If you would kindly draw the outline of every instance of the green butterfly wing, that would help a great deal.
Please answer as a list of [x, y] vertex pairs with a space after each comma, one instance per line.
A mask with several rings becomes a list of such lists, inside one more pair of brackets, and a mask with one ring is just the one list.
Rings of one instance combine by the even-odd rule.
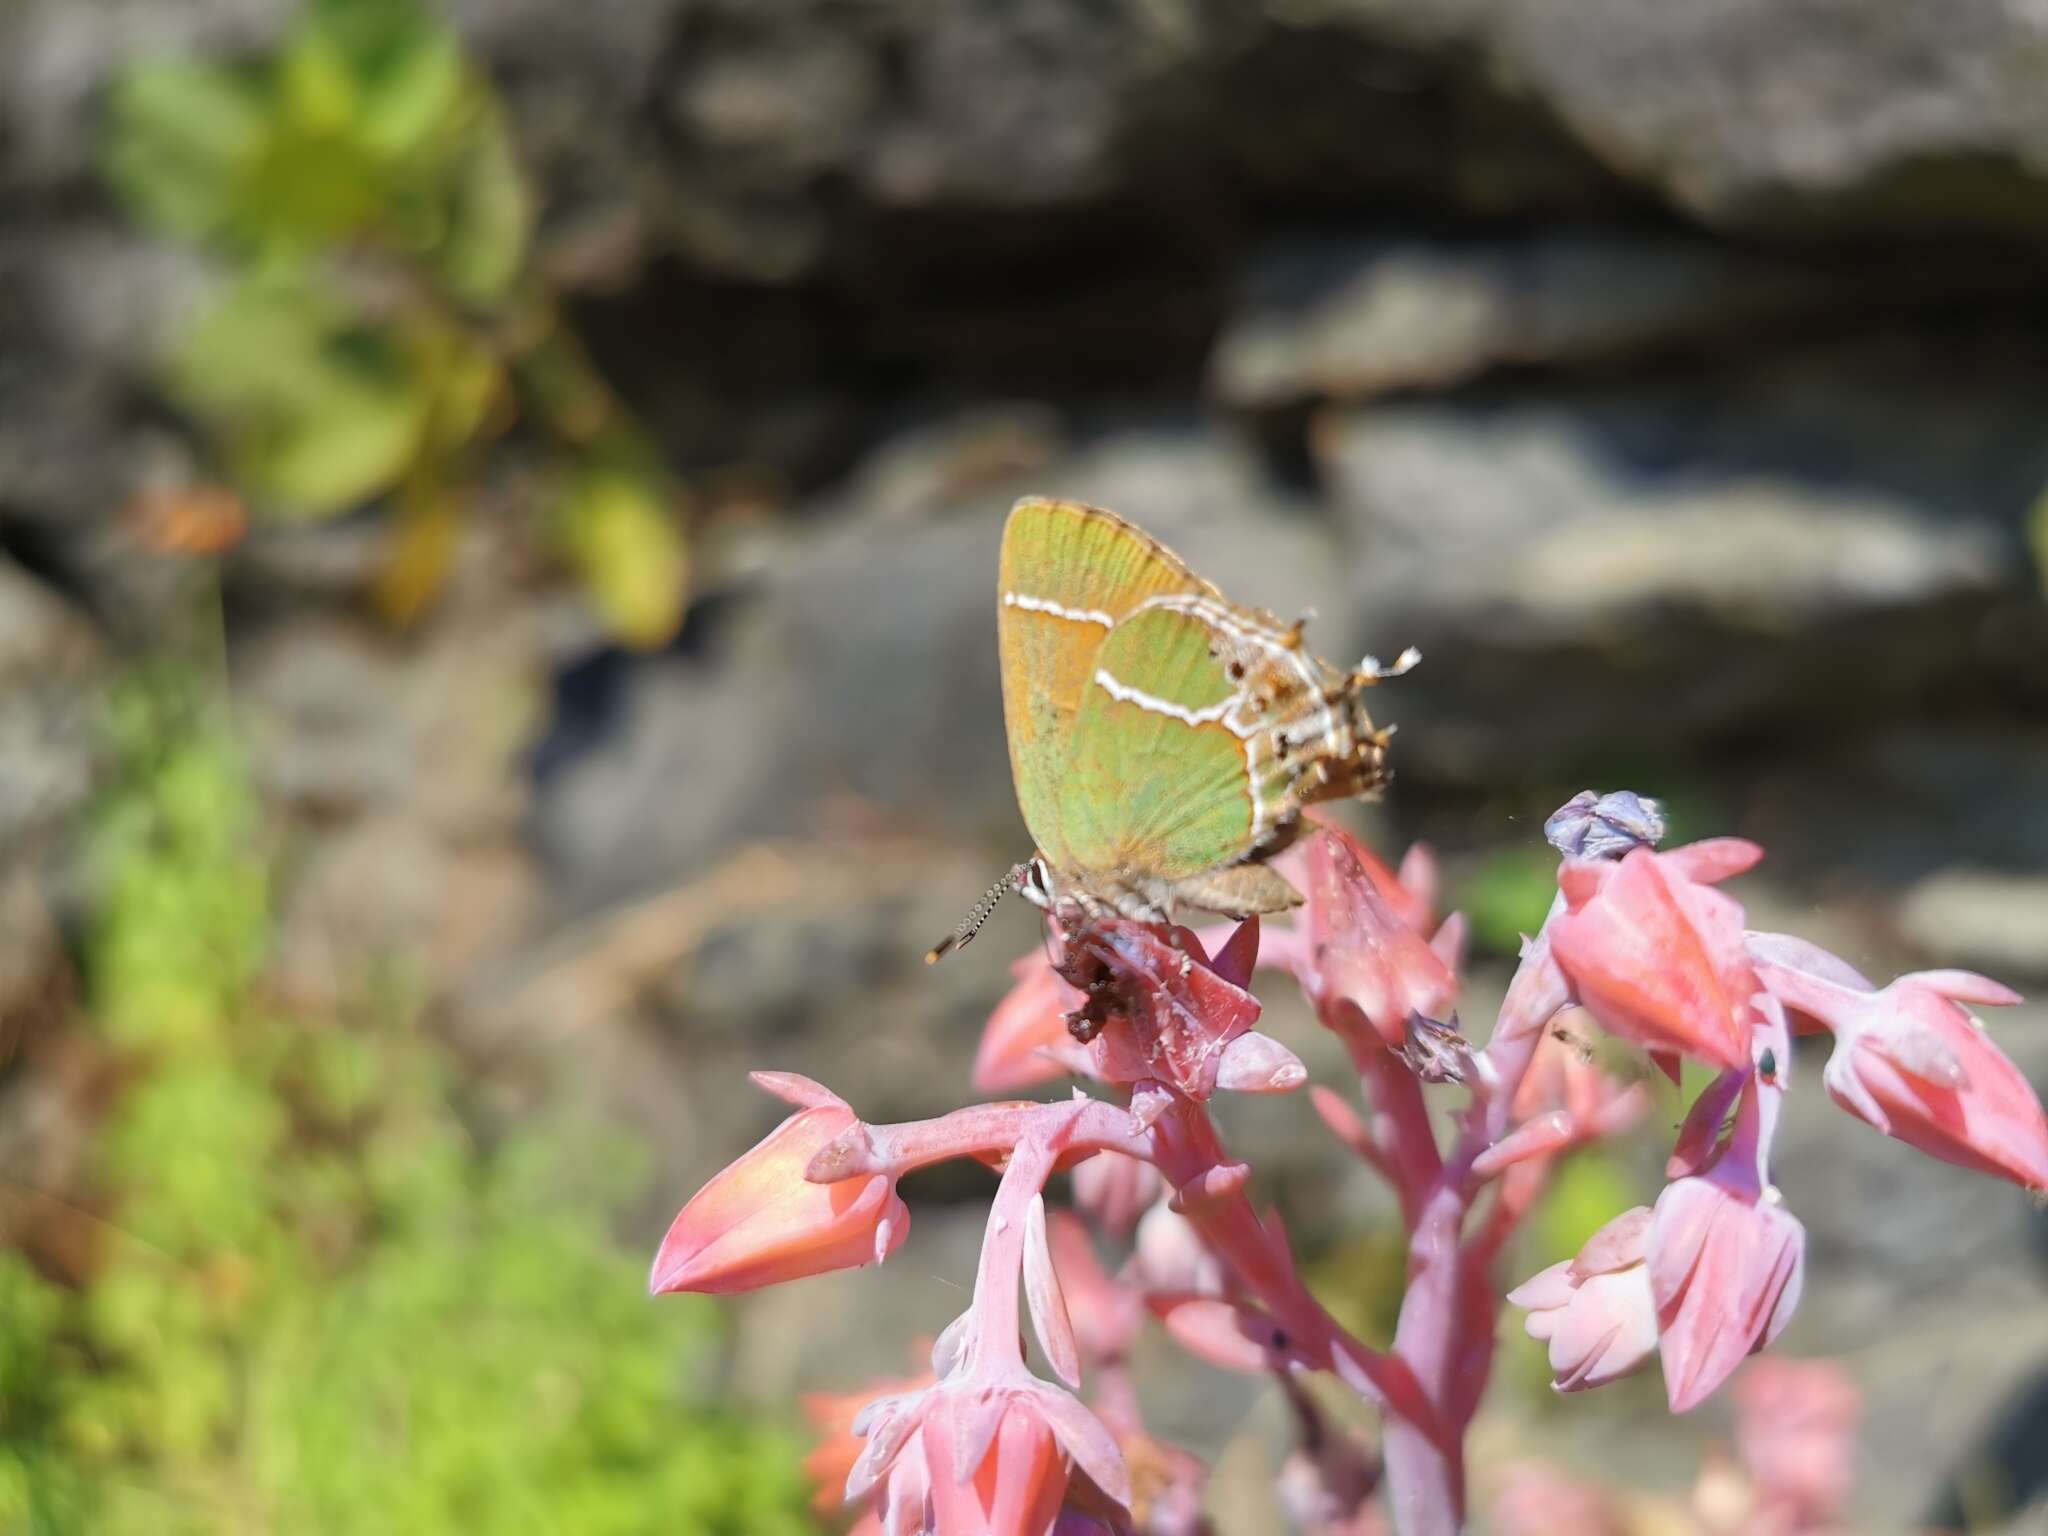
[[1065, 836], [1066, 863], [1077, 874], [1106, 876], [1114, 886], [1125, 871], [1168, 883], [1183, 881], [1252, 853], [1263, 830], [1247, 758], [1255, 749], [1238, 727], [1240, 691], [1216, 653], [1213, 627], [1193, 613], [1155, 605], [1116, 624], [1093, 655], [1088, 686], [1070, 733], [1064, 776], [1059, 780], [1057, 820]]
[[[1098, 655], [1117, 626], [1149, 598], [1165, 593], [1216, 596], [1216, 591], [1151, 538], [1113, 514], [1077, 503], [1033, 498], [1018, 502], [1006, 524], [1001, 547], [998, 622], [1005, 718], [1016, 792], [1024, 821], [1041, 852], [1057, 868], [1073, 867], [1066, 817], [1076, 795], [1065, 784], [1074, 724], [1092, 687]], [[1099, 780], [1114, 786], [1113, 773]]]

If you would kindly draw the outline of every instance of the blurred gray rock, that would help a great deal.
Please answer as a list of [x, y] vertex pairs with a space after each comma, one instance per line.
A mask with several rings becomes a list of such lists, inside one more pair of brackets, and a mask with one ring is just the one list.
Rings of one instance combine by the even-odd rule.
[[1258, 412], [1400, 391], [1440, 390], [1501, 367], [1604, 367], [1663, 359], [1679, 351], [1722, 351], [1796, 334], [1927, 295], [1930, 278], [1945, 289], [2011, 290], [2021, 273], [2008, 262], [1973, 273], [1860, 258], [1854, 262], [1790, 256], [1691, 236], [1566, 227], [1510, 241], [1323, 240], [1281, 242], [1251, 265], [1245, 301], [1222, 332], [1210, 361], [1210, 392], [1229, 408]]
[[1899, 912], [1900, 925], [1907, 938], [1933, 959], [1931, 963], [1976, 968], [2003, 979], [2048, 977], [2048, 879], [2040, 875], [1957, 867], [1927, 878], [1909, 890]]
[[91, 793], [101, 720], [95, 687], [103, 676], [107, 657], [97, 632], [71, 604], [11, 561], [0, 559], [0, 864], [37, 856], [42, 835], [53, 829]]
[[70, 190], [93, 175], [100, 143], [97, 110], [102, 89], [127, 63], [179, 52], [226, 54], [253, 50], [273, 38], [294, 8], [285, 0], [181, 0], [175, 4], [130, 0], [80, 5], [67, 0], [12, 0], [0, 13], [0, 194]]
[[1449, 402], [1384, 403], [1321, 423], [1314, 438], [1333, 498], [1353, 534], [1355, 622], [1379, 654], [1416, 642], [1427, 658], [1415, 681], [1398, 689], [1404, 761], [1449, 780], [1622, 750], [1666, 752], [1770, 729], [1824, 743], [1845, 718], [1875, 721], [1945, 683], [1979, 685], [1984, 669], [1965, 616], [2026, 592], [2034, 579], [2018, 531], [2048, 470], [2048, 453], [2021, 405], [2044, 381], [2038, 362], [1997, 339], [1957, 337], [1950, 350], [1907, 337], [1785, 354], [1772, 361], [1622, 387], [1497, 393]]
[[[2048, 19], [2023, 0], [1961, 0], [1935, 9], [1904, 1], [1785, 0], [1767, 5], [1731, 0], [1673, 6], [1646, 0], [1477, 0], [1435, 10], [1463, 14], [1454, 26], [1503, 76], [1550, 107], [1573, 135], [1624, 176], [1712, 223], [1789, 232], [1944, 228], [2039, 235], [2048, 229], [2048, 114], [2036, 85]], [[1395, 10], [1388, 0], [1367, 0], [1371, 14]]]

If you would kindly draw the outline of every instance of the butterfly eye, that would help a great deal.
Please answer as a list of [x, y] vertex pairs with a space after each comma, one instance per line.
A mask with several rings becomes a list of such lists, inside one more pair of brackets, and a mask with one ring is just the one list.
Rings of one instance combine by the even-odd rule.
[[1245, 675], [1246, 668], [1242, 662], [1237, 660], [1232, 660], [1226, 667], [1227, 675], [1234, 681], [1241, 681]]

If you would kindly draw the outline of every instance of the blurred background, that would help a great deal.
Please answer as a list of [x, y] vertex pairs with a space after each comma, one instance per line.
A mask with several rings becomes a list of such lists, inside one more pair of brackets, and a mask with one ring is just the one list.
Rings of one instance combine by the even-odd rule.
[[[1547, 899], [1541, 816], [1586, 785], [1664, 796], [1683, 836], [1740, 832], [1771, 850], [1741, 891], [1758, 926], [1795, 927], [1877, 974], [1934, 962], [2048, 986], [2048, 14], [2019, 0], [1437, 0], [1009, 0], [464, 0], [9, 0], [0, 13], [0, 1528], [36, 1531], [806, 1531], [795, 1396], [893, 1372], [962, 1306], [989, 1180], [954, 1168], [912, 1183], [913, 1237], [889, 1267], [719, 1305], [644, 1300], [645, 1261], [680, 1201], [778, 1118], [745, 1069], [805, 1071], [882, 1120], [962, 1103], [976, 1030], [1038, 926], [1022, 906], [934, 971], [920, 955], [1028, 844], [1014, 808], [997, 692], [993, 578], [1001, 515], [1025, 491], [1095, 500], [1141, 522], [1243, 601], [1316, 616], [1310, 639], [1339, 661], [1419, 644], [1428, 659], [1374, 711], [1400, 723], [1395, 790], [1358, 820], [1388, 853], [1430, 839], [1481, 942], [1473, 1019]], [[1813, 1236], [1805, 1303], [1782, 1348], [1841, 1360], [1865, 1394], [1858, 1529], [2048, 1530], [2048, 1239], [2023, 1195], [1884, 1143], [1826, 1104], [1813, 1056], [1800, 1065], [1780, 1183]], [[1644, 1493], [1681, 1497], [1729, 1423], [1720, 1406], [1671, 1421], [1653, 1377], [1559, 1402], [1519, 1336], [1504, 1354], [1474, 1465], [1538, 1455]], [[1387, 1201], [1289, 1105], [1231, 1105], [1228, 1128], [1310, 1252], [1321, 1292], [1369, 1333], [1392, 1322], [1402, 1242]], [[1225, 1536], [1267, 1531], [1286, 1414], [1259, 1383], [1220, 1379], [1156, 1350], [1153, 1427], [1212, 1457]], [[1514, 1262], [1519, 1279], [1655, 1188], [1673, 1105], [1633, 1143], [1575, 1163]], [[2048, 1080], [2048, 1011], [2035, 1004], [1992, 1022], [2037, 1085]], [[1335, 1071], [1300, 1012], [1274, 1003], [1275, 1031]]]

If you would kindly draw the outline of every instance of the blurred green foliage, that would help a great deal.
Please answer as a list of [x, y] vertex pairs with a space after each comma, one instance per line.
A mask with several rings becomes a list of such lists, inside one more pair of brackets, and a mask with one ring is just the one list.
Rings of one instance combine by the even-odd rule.
[[1501, 955], [1517, 955], [1523, 935], [1533, 935], [1540, 929], [1556, 891], [1559, 857], [1546, 843], [1532, 847], [1518, 842], [1489, 853], [1473, 870], [1458, 893], [1457, 908], [1466, 914], [1474, 943], [1482, 949]]
[[119, 198], [150, 228], [203, 246], [222, 267], [223, 291], [180, 337], [164, 367], [164, 389], [214, 443], [225, 471], [263, 513], [324, 518], [391, 495], [400, 524], [382, 597], [396, 617], [408, 619], [438, 586], [484, 445], [520, 418], [551, 443], [558, 510], [544, 529], [587, 586], [600, 613], [626, 643], [659, 645], [675, 632], [688, 586], [686, 548], [675, 512], [681, 498], [643, 435], [576, 343], [531, 259], [536, 204], [490, 81], [466, 58], [454, 33], [411, 0], [311, 0], [272, 56], [242, 64], [169, 58], [136, 65], [118, 81], [110, 99], [104, 169]]
[[1391, 1348], [1407, 1283], [1409, 1235], [1400, 1221], [1388, 1219], [1342, 1239], [1308, 1266], [1304, 1277], [1317, 1300], [1350, 1331], [1375, 1348]]
[[462, 1084], [447, 1053], [422, 1033], [398, 983], [351, 1018], [308, 1017], [266, 999], [261, 979], [269, 917], [266, 867], [243, 773], [228, 739], [181, 690], [143, 687], [122, 694], [114, 727], [121, 773], [91, 822], [100, 901], [86, 953], [91, 1022], [123, 1066], [121, 1087], [96, 1136], [99, 1252], [77, 1291], [43, 1278], [17, 1253], [0, 1253], [0, 1529], [45, 1532], [640, 1532], [770, 1536], [809, 1530], [792, 1443], [692, 1393], [718, 1341], [709, 1306], [648, 1302], [641, 1258], [620, 1252], [605, 1227], [640, 1166], [630, 1146], [548, 1115], [493, 1138], [462, 1112]]
[[2036, 497], [2030, 509], [2026, 526], [2026, 536], [2042, 592], [2048, 596], [2048, 488]]

